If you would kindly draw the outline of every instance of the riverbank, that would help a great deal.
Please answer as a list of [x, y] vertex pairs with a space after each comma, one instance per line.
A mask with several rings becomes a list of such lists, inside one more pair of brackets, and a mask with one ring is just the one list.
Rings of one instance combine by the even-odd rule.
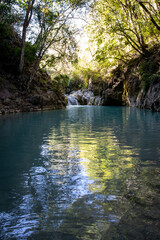
[[65, 108], [66, 104], [66, 100], [63, 92], [58, 84], [52, 81], [50, 76], [48, 75], [46, 71], [38, 69], [35, 73], [32, 81], [28, 89], [28, 83], [32, 74], [34, 67], [35, 58], [35, 54], [33, 51], [33, 47], [26, 42], [26, 49], [27, 53], [25, 56], [25, 63], [24, 68], [22, 73], [20, 74], [18, 70], [19, 62], [19, 57], [22, 41], [18, 34], [14, 30], [13, 28], [8, 26], [0, 25], [0, 35], [1, 39], [0, 46], [0, 114], [4, 114], [20, 112], [26, 112], [44, 110]]
[[43, 82], [41, 81], [34, 81], [32, 85], [32, 90], [31, 88], [28, 92], [19, 90], [14, 83], [10, 82], [8, 79], [3, 82], [3, 86], [1, 86], [0, 93], [0, 114], [4, 114], [22, 112], [40, 111], [44, 110], [59, 109], [65, 108], [66, 104], [66, 100], [64, 94], [54, 88], [53, 84], [47, 74], [43, 72], [39, 73], [39, 77], [43, 78], [43, 80], [48, 77], [48, 80]]

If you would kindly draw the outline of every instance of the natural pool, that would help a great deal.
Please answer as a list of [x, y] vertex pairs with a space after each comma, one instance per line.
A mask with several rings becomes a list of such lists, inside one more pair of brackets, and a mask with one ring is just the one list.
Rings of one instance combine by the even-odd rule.
[[74, 106], [61, 110], [1, 116], [0, 119], [0, 239], [59, 240], [132, 240], [160, 240], [160, 113], [154, 113], [149, 111], [124, 107]]

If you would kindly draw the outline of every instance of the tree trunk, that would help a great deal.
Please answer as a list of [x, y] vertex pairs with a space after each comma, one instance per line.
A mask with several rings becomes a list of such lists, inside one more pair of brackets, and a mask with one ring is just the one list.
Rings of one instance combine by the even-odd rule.
[[33, 67], [33, 69], [28, 82], [27, 87], [27, 91], [28, 91], [30, 87], [36, 73], [39, 67], [39, 66], [41, 59], [42, 58], [37, 58], [37, 59]]
[[24, 63], [24, 58], [25, 48], [26, 36], [26, 32], [27, 28], [25, 27], [23, 27], [22, 43], [21, 51], [20, 60], [19, 67], [19, 71], [21, 74], [23, 69]]
[[22, 41], [21, 52], [20, 59], [19, 68], [19, 72], [22, 73], [24, 65], [24, 59], [25, 49], [26, 37], [27, 29], [29, 25], [32, 15], [33, 3], [34, 5], [35, 0], [28, 0], [27, 5], [27, 9], [26, 14], [23, 25]]
[[157, 29], [159, 32], [160, 30], [160, 26], [157, 24], [152, 16], [151, 12], [149, 11], [143, 3], [142, 1], [138, 0], [137, 1], [144, 10], [150, 17], [150, 19], [154, 25]]

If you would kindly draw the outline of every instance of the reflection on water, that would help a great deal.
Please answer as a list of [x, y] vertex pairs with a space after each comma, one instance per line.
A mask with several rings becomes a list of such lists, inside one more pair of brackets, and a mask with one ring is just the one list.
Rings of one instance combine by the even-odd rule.
[[77, 106], [62, 110], [38, 113], [22, 114], [0, 118], [0, 176], [0, 239], [38, 239], [74, 240], [79, 239], [83, 240], [138, 239], [148, 239], [152, 240], [160, 239], [160, 147], [159, 143], [160, 133], [160, 115], [152, 112], [120, 107], [87, 107]]

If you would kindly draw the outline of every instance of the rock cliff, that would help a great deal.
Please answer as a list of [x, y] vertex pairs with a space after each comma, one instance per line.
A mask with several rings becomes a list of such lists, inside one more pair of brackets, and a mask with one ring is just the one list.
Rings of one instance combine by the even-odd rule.
[[108, 83], [104, 84], [102, 94], [103, 101], [103, 105], [127, 105], [133, 107], [145, 108], [156, 111], [160, 111], [160, 64], [159, 66], [160, 60], [160, 45], [156, 45], [150, 49], [149, 53], [150, 54], [146, 57], [139, 56], [134, 58], [127, 63], [117, 67], [112, 73], [112, 77]]
[[33, 46], [27, 45], [27, 55], [25, 60], [25, 64], [23, 74], [20, 75], [18, 72], [18, 68], [20, 52], [21, 40], [17, 33], [11, 28], [0, 25], [0, 86], [0, 114], [19, 112], [30, 111], [44, 110], [51, 109], [64, 108], [66, 105], [66, 100], [64, 95], [59, 86], [51, 80], [50, 76], [45, 72], [41, 70], [38, 70], [33, 80], [29, 90], [26, 91], [26, 84], [29, 79], [34, 61]]
[[[37, 75], [39, 75], [40, 81], [37, 80], [37, 78], [33, 81], [32, 87], [29, 92], [19, 90], [16, 85], [14, 81], [12, 82], [10, 81], [11, 75], [8, 75], [9, 80], [3, 76], [3, 77], [0, 88], [0, 114], [12, 113], [21, 112], [26, 112], [44, 110], [55, 109], [64, 108], [66, 105], [66, 100], [64, 94], [57, 90], [47, 74], [46, 73], [38, 72]], [[5, 77], [7, 76], [6, 74]]]

